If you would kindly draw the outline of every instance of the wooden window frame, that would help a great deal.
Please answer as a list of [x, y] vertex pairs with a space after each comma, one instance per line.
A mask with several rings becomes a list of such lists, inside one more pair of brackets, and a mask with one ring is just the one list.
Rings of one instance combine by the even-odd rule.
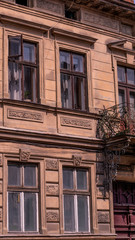
[[[38, 164], [32, 163], [26, 163], [10, 162], [9, 160], [8, 165], [9, 166], [20, 166], [20, 176], [21, 182], [20, 186], [16, 185], [10, 185], [7, 183], [8, 184], [7, 189], [7, 211], [8, 209], [9, 204], [8, 199], [8, 194], [11, 193], [19, 193], [20, 198], [21, 214], [20, 218], [21, 226], [21, 231], [13, 231], [9, 230], [9, 221], [8, 210], [7, 213], [7, 224], [8, 232], [11, 233], [25, 233], [29, 232], [32, 233], [39, 232], [39, 175], [38, 177], [39, 173]], [[32, 231], [25, 231], [24, 228], [25, 221], [24, 220], [24, 211], [25, 213], [24, 204], [24, 193], [35, 193], [36, 195], [36, 219], [37, 223], [36, 230]], [[36, 186], [32, 187], [33, 186], [24, 186], [24, 166], [32, 166], [32, 165], [36, 167]]]
[[[60, 49], [60, 52], [64, 52], [70, 54], [70, 58], [71, 68], [70, 70], [64, 69], [63, 70], [60, 66], [60, 75], [63, 74], [68, 74], [66, 75], [70, 76], [71, 80], [72, 98], [72, 105], [71, 109], [76, 110], [87, 111], [88, 109], [88, 100], [87, 83], [87, 79], [86, 66], [85, 68], [86, 64], [85, 65], [86, 61], [86, 57], [85, 54], [80, 53], [72, 51], [69, 51], [64, 49]], [[74, 87], [75, 77], [81, 78], [84, 79], [85, 83], [84, 89], [85, 95], [85, 110], [82, 109], [82, 106], [78, 107], [75, 106], [74, 99]], [[73, 56], [74, 54], [80, 56], [84, 57], [83, 58], [83, 66], [84, 72], [82, 73], [83, 72], [78, 72], [73, 70]], [[79, 100], [81, 103], [81, 96], [79, 96]], [[66, 109], [70, 109], [71, 108], [67, 108], [65, 107]], [[65, 108], [63, 106], [61, 107]], [[62, 91], [62, 86], [61, 89]]]
[[125, 104], [127, 104], [127, 107], [130, 103], [130, 98], [129, 100], [130, 96], [130, 92], [132, 92], [130, 91], [135, 92], [135, 83], [134, 85], [129, 83], [128, 84], [127, 73], [127, 69], [131, 69], [134, 70], [135, 73], [135, 69], [133, 68], [125, 67], [127, 66], [118, 65], [118, 67], [123, 67], [125, 71], [125, 80], [127, 81], [123, 82], [118, 81], [118, 88], [119, 90], [123, 90], [125, 93]]
[[[39, 70], [39, 55], [38, 57], [39, 48], [38, 43], [36, 43], [32, 41], [23, 39], [22, 35], [19, 35], [15, 36], [8, 36], [9, 51], [8, 52], [8, 63], [10, 62], [19, 64], [21, 67], [22, 74], [21, 77], [21, 88], [22, 94], [21, 99], [18, 99], [22, 101], [27, 101], [24, 96], [24, 80], [25, 82], [24, 75], [24, 70], [23, 72], [24, 67], [30, 67], [36, 70], [35, 78], [36, 92], [35, 97], [36, 101], [34, 101], [33, 92], [33, 85], [31, 85], [31, 95], [32, 97], [31, 102], [35, 102], [38, 103], [39, 99], [39, 86], [38, 82]], [[25, 43], [31, 44], [35, 45], [35, 63], [30, 62], [26, 61], [23, 60], [23, 44]], [[21, 39], [20, 43], [21, 45], [21, 51], [20, 55], [12, 56], [9, 55], [10, 49], [10, 39], [16, 37]], [[16, 100], [15, 98], [14, 100]]]
[[[71, 189], [64, 189], [64, 185], [63, 188], [63, 208], [64, 206], [64, 195], [69, 195], [73, 196], [74, 200], [74, 213], [75, 231], [68, 231], [64, 230], [64, 233], [80, 233], [79, 229], [78, 228], [78, 221], [79, 219], [78, 214], [77, 197], [78, 196], [85, 196], [87, 197], [87, 201], [88, 207], [87, 205], [88, 221], [88, 231], [82, 231], [85, 233], [90, 233], [90, 196], [91, 198], [90, 189], [89, 173], [89, 169], [84, 167], [80, 168], [81, 167], [71, 167], [63, 166], [63, 170], [66, 169], [73, 170], [73, 188]], [[87, 185], [87, 190], [77, 189], [77, 170], [82, 170], [86, 171]], [[64, 210], [63, 212], [63, 221], [64, 219]]]

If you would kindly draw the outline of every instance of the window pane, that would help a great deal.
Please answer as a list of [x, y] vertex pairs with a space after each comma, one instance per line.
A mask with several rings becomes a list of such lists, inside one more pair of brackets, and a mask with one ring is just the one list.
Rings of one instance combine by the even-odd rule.
[[62, 107], [65, 108], [72, 108], [72, 93], [71, 80], [69, 75], [65, 74], [62, 74], [61, 72], [61, 93]]
[[16, 165], [9, 165], [8, 168], [8, 185], [15, 186], [20, 186], [21, 184], [21, 177], [20, 170], [20, 166]]
[[77, 170], [77, 189], [82, 190], [87, 190], [87, 171], [85, 170]]
[[15, 37], [9, 37], [9, 57], [16, 56], [20, 56], [21, 54], [21, 36], [17, 36]]
[[131, 92], [130, 90], [130, 101], [131, 107], [135, 109], [135, 92]]
[[9, 83], [9, 87], [10, 97], [11, 99], [20, 100], [22, 99], [21, 84], [21, 77], [22, 73], [20, 65], [14, 62], [10, 62], [9, 60], [8, 71]]
[[11, 192], [9, 193], [8, 194], [8, 221], [9, 231], [21, 231], [21, 219], [20, 202], [20, 193], [15, 192]]
[[35, 63], [36, 62], [35, 53], [35, 44], [25, 43], [24, 41], [23, 46], [23, 55], [24, 61]]
[[34, 68], [30, 67], [28, 67], [24, 66], [24, 99], [27, 100], [33, 100], [34, 103], [36, 100], [36, 83], [35, 79], [36, 71]]
[[85, 196], [79, 196], [77, 197], [78, 201], [78, 230], [79, 232], [83, 231], [87, 231], [89, 230], [88, 225], [88, 203], [87, 198], [89, 197]]
[[67, 52], [60, 51], [60, 68], [63, 69], [70, 70], [71, 69], [70, 64], [70, 54]]
[[74, 196], [70, 195], [64, 195], [64, 227], [65, 231], [75, 231], [75, 222], [74, 207]]
[[132, 69], [127, 69], [127, 79], [128, 83], [134, 85], [135, 83], [135, 71]]
[[119, 89], [119, 104], [124, 104], [125, 102], [125, 91], [121, 89]]
[[36, 187], [36, 166], [33, 166], [27, 165], [25, 166], [24, 167], [24, 186], [27, 186]]
[[73, 55], [73, 70], [77, 72], [81, 72], [84, 73], [84, 65], [83, 61], [84, 57], [80, 55], [74, 54]]
[[25, 227], [25, 231], [37, 231], [37, 210], [36, 197], [36, 193], [24, 193], [24, 217]]
[[71, 169], [64, 168], [63, 171], [63, 188], [66, 189], [73, 189], [73, 170]]
[[118, 66], [118, 70], [117, 68], [118, 72], [118, 81], [121, 82], [126, 82], [125, 73], [125, 68], [123, 67]]
[[77, 109], [85, 110], [86, 109], [85, 104], [85, 79], [77, 77], [74, 77], [74, 108]]

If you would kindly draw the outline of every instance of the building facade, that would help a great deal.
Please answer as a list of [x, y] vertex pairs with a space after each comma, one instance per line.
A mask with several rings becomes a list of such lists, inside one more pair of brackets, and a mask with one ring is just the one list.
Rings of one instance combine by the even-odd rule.
[[127, 114], [123, 113], [126, 120], [118, 120], [122, 115], [118, 113], [120, 108], [111, 108], [119, 104], [124, 105], [131, 117], [129, 105], [135, 106], [135, 6], [132, 0], [78, 0], [70, 1], [62, 0], [26, 0], [22, 1], [14, 0], [0, 0], [0, 7], [0, 153], [0, 238], [4, 240], [42, 239], [81, 240], [96, 239], [135, 239], [135, 198], [134, 131], [133, 121], [128, 125], [132, 131], [126, 132]]

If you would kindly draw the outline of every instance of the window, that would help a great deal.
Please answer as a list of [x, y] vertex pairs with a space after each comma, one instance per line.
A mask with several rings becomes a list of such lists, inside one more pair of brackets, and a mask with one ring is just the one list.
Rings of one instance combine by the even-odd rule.
[[74, 53], [72, 53], [64, 51], [60, 51], [60, 63], [61, 83], [61, 95], [62, 107], [65, 108], [82, 110], [86, 110], [87, 108], [87, 93], [86, 88], [87, 90], [86, 78], [85, 61], [85, 57], [82, 55]]
[[89, 210], [89, 189], [88, 174], [88, 170], [84, 169], [76, 168], [65, 168], [64, 166], [63, 171], [63, 187], [64, 217], [64, 228], [65, 232], [89, 232], [90, 230], [90, 220], [89, 215], [90, 217]]
[[66, 6], [65, 9], [65, 17], [73, 20], [79, 20], [78, 12], [79, 11], [70, 7]]
[[23, 100], [27, 101], [36, 102], [38, 101], [38, 84], [37, 80], [38, 70], [37, 47], [35, 43], [24, 41], [21, 36], [18, 36], [14, 37], [9, 37], [9, 55], [8, 59], [9, 71], [9, 88], [10, 98], [12, 99], [19, 100]]
[[129, 107], [129, 103], [135, 110], [135, 70], [131, 68], [127, 68], [122, 66], [118, 66], [118, 76], [119, 92], [119, 103], [125, 105], [125, 102]]
[[37, 232], [38, 230], [38, 191], [39, 193], [38, 184], [38, 172], [37, 165], [33, 164], [25, 164], [9, 163], [8, 166], [8, 231], [13, 232]]
[[15, 0], [15, 3], [21, 5], [28, 6], [27, 0]]

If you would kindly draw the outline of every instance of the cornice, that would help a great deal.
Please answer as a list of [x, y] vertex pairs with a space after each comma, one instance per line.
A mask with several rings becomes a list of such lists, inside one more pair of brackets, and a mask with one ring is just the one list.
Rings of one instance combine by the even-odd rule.
[[20, 129], [8, 128], [4, 127], [0, 127], [0, 142], [6, 141], [7, 142], [27, 143], [28, 145], [31, 144], [37, 146], [45, 147], [46, 146], [51, 147], [70, 148], [80, 149], [84, 149], [88, 151], [96, 150], [99, 151], [103, 149], [104, 147], [104, 141], [100, 139], [94, 138], [83, 137], [77, 136], [78, 137], [70, 136], [65, 136], [65, 134], [52, 134], [45, 132], [35, 131]]
[[82, 41], [87, 42], [90, 44], [94, 44], [97, 40], [98, 39], [89, 36], [88, 35], [86, 39], [86, 36], [72, 32], [67, 31], [65, 30], [54, 28], [51, 30], [52, 34], [57, 36], [58, 35], [66, 37], [74, 38], [74, 39]]

